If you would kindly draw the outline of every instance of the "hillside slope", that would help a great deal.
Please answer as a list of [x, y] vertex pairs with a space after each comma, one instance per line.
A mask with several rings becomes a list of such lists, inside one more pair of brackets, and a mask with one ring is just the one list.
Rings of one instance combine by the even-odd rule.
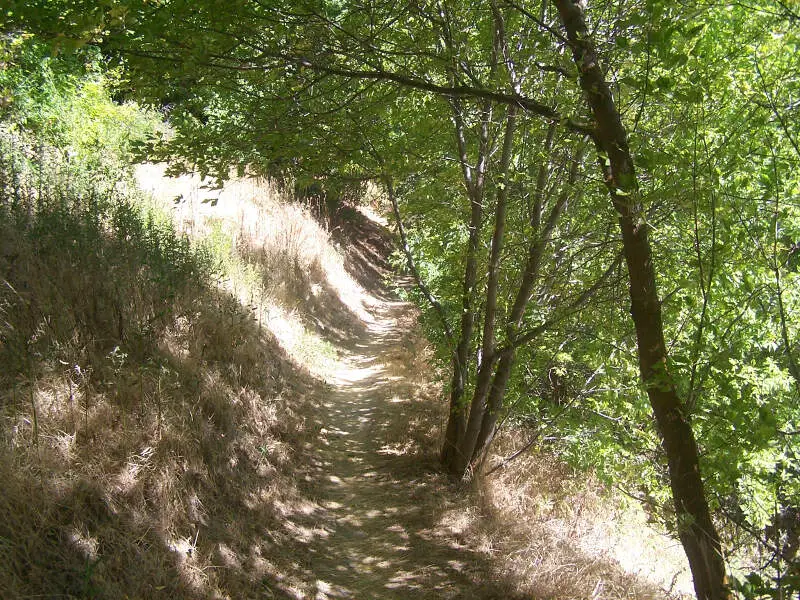
[[[319, 229], [299, 207], [266, 202], [266, 216], [258, 217], [247, 211], [257, 191], [241, 181], [221, 191], [215, 204], [190, 201], [176, 209], [177, 218], [187, 229], [236, 230], [238, 251], [245, 257], [275, 254], [267, 248], [275, 236], [264, 232], [257, 223], [278, 217], [298, 249], [292, 261], [301, 261], [304, 254], [322, 252], [314, 264], [293, 265], [285, 282], [272, 284], [273, 294], [256, 312], [263, 311], [265, 326], [286, 350], [295, 369], [303, 370], [316, 382], [303, 407], [304, 441], [296, 447], [292, 496], [272, 504], [281, 518], [280, 526], [264, 532], [263, 545], [254, 553], [252, 542], [229, 544], [227, 573], [256, 578], [256, 597], [324, 598], [406, 598], [411, 594], [426, 598], [492, 598], [507, 597], [492, 580], [488, 555], [459, 542], [441, 519], [444, 508], [456, 499], [446, 479], [437, 473], [434, 457], [440, 419], [432, 394], [437, 389], [426, 379], [425, 344], [416, 331], [413, 306], [397, 300], [385, 283], [392, 278], [386, 258], [391, 249], [391, 237], [382, 226], [354, 209], [345, 209], [331, 235]], [[139, 169], [141, 186], [167, 200], [176, 189], [164, 189], [156, 166]], [[246, 301], [253, 293], [233, 277], [225, 284]], [[192, 177], [172, 183], [192, 190]], [[240, 580], [233, 589], [246, 589], [248, 582]], [[269, 214], [277, 209], [293, 214]], [[314, 346], [328, 351], [309, 351]]]
[[[5, 337], [27, 350], [16, 377], [3, 379], [0, 520], [0, 588], [3, 598], [370, 598], [661, 597], [665, 594], [627, 574], [607, 553], [584, 549], [574, 532], [588, 529], [594, 514], [573, 510], [586, 496], [567, 489], [576, 482], [564, 478], [561, 505], [541, 508], [551, 500], [512, 478], [529, 477], [532, 472], [508, 471], [490, 493], [455, 487], [437, 470], [436, 451], [443, 421], [440, 389], [426, 361], [427, 347], [416, 331], [414, 308], [396, 299], [386, 283], [391, 237], [378, 223], [351, 209], [332, 233], [315, 223], [304, 209], [264, 182], [236, 181], [219, 190], [206, 190], [198, 178], [164, 179], [161, 166], [141, 166], [138, 182], [154, 199], [143, 201], [144, 209], [123, 203], [95, 222], [81, 208], [45, 208], [26, 225], [7, 217], [15, 210], [5, 203], [3, 254]], [[190, 248], [173, 226], [195, 240]], [[7, 343], [3, 357], [15, 356]]]

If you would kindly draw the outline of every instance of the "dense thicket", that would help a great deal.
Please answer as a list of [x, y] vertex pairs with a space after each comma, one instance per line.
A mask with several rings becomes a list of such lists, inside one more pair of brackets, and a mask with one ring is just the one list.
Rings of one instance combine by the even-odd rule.
[[330, 189], [370, 179], [381, 182], [391, 199], [403, 243], [403, 261], [415, 276], [428, 330], [449, 370], [450, 419], [442, 454], [446, 467], [459, 478], [479, 467], [500, 422], [526, 422], [576, 461], [639, 493], [683, 541], [700, 599], [729, 597], [723, 561], [741, 545], [761, 544], [770, 579], [755, 574], [733, 586], [749, 597], [780, 597], [797, 589], [798, 505], [798, 309], [797, 276], [800, 110], [800, 17], [788, 2], [697, 4], [644, 0], [589, 3], [494, 0], [483, 2], [296, 2], [235, 0], [224, 2], [30, 2], [9, 13], [13, 26], [51, 33], [55, 49], [96, 44], [127, 69], [125, 92], [165, 108], [177, 134], [154, 144], [153, 155], [185, 162], [224, 179], [232, 165], [313, 180]]

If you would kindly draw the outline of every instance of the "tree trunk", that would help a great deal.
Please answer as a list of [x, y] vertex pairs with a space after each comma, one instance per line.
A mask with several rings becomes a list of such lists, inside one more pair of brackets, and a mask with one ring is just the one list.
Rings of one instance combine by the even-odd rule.
[[618, 214], [630, 284], [631, 312], [636, 331], [641, 377], [647, 392], [668, 461], [670, 482], [677, 519], [678, 532], [689, 561], [698, 600], [722, 600], [730, 598], [719, 537], [711, 518], [699, 465], [698, 450], [694, 434], [677, 392], [674, 380], [668, 368], [660, 302], [658, 295], [647, 224], [639, 200], [638, 185], [625, 129], [604, 76], [580, 6], [572, 0], [554, 0], [566, 30], [583, 91], [595, 120], [595, 138], [600, 166], [614, 207]]
[[492, 104], [488, 103], [484, 105], [482, 112], [480, 140], [477, 163], [474, 169], [469, 165], [463, 118], [460, 107], [457, 102], [453, 101], [454, 122], [456, 127], [456, 136], [465, 184], [470, 202], [469, 238], [465, 260], [465, 269], [462, 290], [462, 309], [459, 340], [453, 355], [453, 372], [451, 383], [448, 424], [446, 430], [441, 459], [446, 468], [452, 472], [458, 458], [458, 449], [466, 431], [467, 421], [467, 408], [462, 400], [469, 371], [469, 355], [475, 321], [473, 298], [478, 272], [478, 255], [483, 215], [483, 208], [485, 177], [489, 153], [489, 130], [492, 114]]
[[450, 399], [450, 411], [442, 453], [442, 460], [446, 467], [451, 468], [458, 455], [458, 449], [466, 429], [467, 419], [466, 408], [463, 404], [462, 400], [469, 371], [469, 354], [474, 326], [475, 316], [472, 304], [472, 298], [477, 276], [477, 256], [480, 237], [480, 224], [482, 217], [482, 201], [473, 191], [470, 195], [471, 208], [470, 231], [466, 260], [462, 294], [462, 310], [459, 340], [454, 352]]
[[409, 245], [408, 239], [391, 177], [387, 175], [382, 178], [384, 184], [392, 207], [401, 244], [402, 250], [406, 258], [406, 264], [419, 290], [426, 298], [439, 317], [448, 344], [452, 346], [453, 338], [453, 334], [442, 305], [423, 280]]
[[508, 382], [510, 378], [515, 360], [515, 353], [516, 349], [512, 347], [500, 359], [495, 374], [492, 379], [487, 401], [487, 408], [471, 459], [473, 462], [477, 461], [488, 448], [492, 441], [500, 414], [502, 410]]
[[464, 476], [469, 468], [486, 410], [486, 403], [495, 360], [496, 318], [501, 254], [504, 240], [508, 197], [510, 184], [508, 174], [511, 161], [516, 124], [516, 107], [510, 106], [507, 111], [506, 124], [500, 166], [502, 182], [498, 187], [496, 198], [494, 227], [491, 245], [484, 315], [484, 323], [481, 353], [482, 359], [477, 376], [474, 393], [470, 405], [469, 416], [463, 438], [459, 440], [456, 454], [448, 467], [453, 474], [460, 478]]
[[[542, 164], [537, 181], [536, 200], [532, 217], [533, 230], [529, 247], [528, 258], [522, 280], [506, 325], [509, 339], [509, 347], [501, 356], [491, 384], [487, 401], [487, 409], [472, 456], [472, 462], [477, 461], [482, 453], [486, 451], [494, 436], [496, 425], [503, 406], [508, 383], [510, 379], [520, 341], [515, 339], [530, 301], [534, 286], [538, 280], [544, 251], [569, 199], [570, 188], [576, 182], [585, 151], [585, 143], [581, 142], [575, 153], [568, 177], [567, 183], [549, 213], [542, 231], [541, 226], [541, 212], [545, 203], [545, 192], [546, 176], [549, 172], [548, 166], [549, 158]], [[554, 126], [551, 126], [547, 139], [547, 149], [551, 151]]]

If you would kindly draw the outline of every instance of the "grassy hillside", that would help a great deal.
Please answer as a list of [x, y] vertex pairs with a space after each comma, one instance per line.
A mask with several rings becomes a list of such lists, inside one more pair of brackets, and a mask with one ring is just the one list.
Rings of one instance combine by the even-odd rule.
[[[82, 190], [61, 186], [42, 190], [32, 173], [17, 169], [18, 182], [6, 183], [0, 203], [2, 347], [0, 480], [4, 481], [0, 510], [4, 517], [0, 526], [0, 586], [4, 597], [164, 597], [224, 589], [231, 593], [252, 583], [246, 573], [204, 568], [222, 548], [259, 543], [278, 515], [275, 508], [292, 500], [298, 450], [307, 439], [305, 418], [298, 413], [308, 392], [323, 384], [308, 374], [332, 351], [292, 315], [292, 302], [329, 280], [323, 276], [327, 235], [301, 213], [283, 215], [305, 230], [263, 232], [259, 248], [236, 239], [225, 223], [213, 223], [209, 239], [197, 245], [175, 230], [166, 213], [129, 195], [87, 197]], [[277, 200], [273, 210], [293, 210]], [[301, 245], [299, 235], [319, 236]]]
[[[680, 561], [662, 547], [670, 543], [647, 528], [641, 511], [621, 510], [619, 500], [583, 474], [568, 472], [552, 455], [528, 455], [471, 487], [457, 487], [439, 472], [436, 457], [445, 420], [442, 383], [427, 362], [429, 349], [416, 331], [416, 312], [395, 300], [385, 282], [393, 238], [380, 223], [378, 197], [370, 191], [359, 209], [344, 208], [335, 223], [314, 220], [314, 209], [267, 180], [235, 179], [219, 190], [194, 175], [166, 179], [162, 165], [132, 166], [131, 145], [158, 122], [135, 106], [113, 104], [101, 79], [44, 88], [47, 103], [34, 99], [17, 116], [4, 114], [0, 139], [0, 598], [266, 598], [405, 597], [413, 593], [431, 597], [492, 598], [659, 597], [681, 589]], [[521, 445], [525, 432], [513, 432], [497, 449], [501, 455]], [[14, 80], [33, 95], [29, 76]]]

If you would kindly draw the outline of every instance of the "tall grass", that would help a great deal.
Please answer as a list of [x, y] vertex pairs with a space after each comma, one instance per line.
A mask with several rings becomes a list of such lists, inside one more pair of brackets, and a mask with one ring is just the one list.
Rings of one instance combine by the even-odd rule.
[[97, 177], [89, 181], [84, 172], [71, 169], [68, 162], [54, 162], [43, 149], [29, 156], [30, 149], [18, 135], [0, 135], [0, 149], [6, 166], [6, 185], [0, 187], [0, 229], [2, 237], [0, 307], [4, 319], [0, 357], [7, 367], [0, 380], [5, 384], [19, 376], [31, 377], [56, 369], [58, 364], [81, 365], [86, 369], [99, 369], [113, 348], [141, 360], [155, 347], [157, 337], [201, 293], [213, 270], [210, 254], [192, 247], [185, 236], [178, 235], [163, 215], [141, 209], [130, 196], [121, 191], [124, 181], [110, 182]]
[[218, 549], [248, 555], [258, 549], [279, 505], [287, 505], [295, 492], [287, 467], [305, 439], [303, 419], [295, 410], [315, 382], [287, 367], [290, 358], [235, 295], [217, 283], [238, 277], [212, 242], [200, 245], [175, 228], [170, 216], [138, 198], [129, 174], [92, 170], [61, 151], [7, 129], [0, 132], [0, 378], [0, 594], [4, 597], [135, 598], [237, 596], [253, 586], [254, 570], [216, 571]]
[[330, 342], [343, 342], [352, 337], [352, 332], [373, 319], [369, 309], [375, 301], [347, 271], [342, 253], [334, 240], [333, 233], [327, 226], [313, 217], [313, 209], [291, 198], [286, 189], [261, 178], [237, 179], [227, 182], [222, 190], [211, 190], [198, 175], [185, 175], [175, 178], [164, 177], [164, 165], [137, 166], [136, 177], [139, 184], [162, 210], [171, 212], [177, 228], [202, 244], [223, 264], [220, 285], [249, 309], [255, 321], [274, 336], [297, 364], [304, 366], [323, 378], [331, 376], [336, 352]]

